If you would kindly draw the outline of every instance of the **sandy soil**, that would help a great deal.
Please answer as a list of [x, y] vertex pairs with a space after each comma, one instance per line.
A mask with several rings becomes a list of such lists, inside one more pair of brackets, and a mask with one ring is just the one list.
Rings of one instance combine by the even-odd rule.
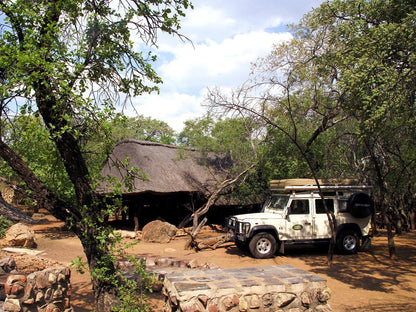
[[[395, 238], [397, 249], [397, 259], [393, 260], [388, 257], [387, 241], [384, 235], [374, 238], [371, 250], [367, 252], [360, 252], [353, 256], [335, 255], [332, 267], [327, 267], [327, 247], [306, 246], [288, 247], [284, 256], [280, 255], [272, 259], [255, 259], [237, 249], [234, 244], [228, 243], [215, 250], [206, 250], [197, 252], [184, 249], [187, 237], [180, 237], [166, 244], [160, 244], [139, 242], [130, 252], [140, 256], [157, 256], [172, 257], [176, 259], [195, 259], [200, 263], [213, 263], [224, 269], [273, 265], [282, 265], [289, 264], [295, 267], [309, 271], [326, 279], [329, 287], [333, 292], [330, 304], [335, 311], [416, 311], [416, 233], [406, 233]], [[17, 262], [22, 268], [58, 262], [69, 266], [71, 260], [83, 255], [82, 247], [80, 241], [71, 233], [62, 229], [62, 222], [50, 222], [33, 226], [35, 232], [39, 250], [44, 251], [41, 255], [34, 259], [27, 256], [19, 256]], [[81, 275], [72, 269], [71, 282], [73, 287], [71, 300], [75, 312], [84, 312], [93, 310], [93, 301], [91, 287], [88, 274]], [[155, 294], [150, 302], [153, 311], [160, 311], [163, 298], [160, 294]]]

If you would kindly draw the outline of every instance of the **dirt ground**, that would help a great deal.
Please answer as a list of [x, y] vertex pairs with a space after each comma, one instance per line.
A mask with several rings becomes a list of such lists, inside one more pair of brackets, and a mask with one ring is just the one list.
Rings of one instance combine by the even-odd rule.
[[[279, 255], [272, 259], [255, 259], [237, 249], [235, 245], [231, 243], [225, 244], [215, 250], [206, 250], [197, 252], [184, 249], [187, 237], [179, 237], [167, 244], [146, 243], [140, 242], [130, 252], [140, 256], [155, 256], [172, 257], [176, 259], [195, 259], [200, 263], [213, 263], [224, 269], [274, 265], [290, 265], [316, 274], [326, 279], [328, 286], [332, 291], [332, 297], [329, 302], [334, 311], [416, 311], [416, 232], [403, 234], [394, 238], [397, 248], [397, 259], [393, 260], [388, 257], [387, 242], [385, 235], [375, 237], [370, 251], [362, 252], [352, 256], [334, 255], [333, 266], [327, 267], [327, 247], [307, 246], [287, 247], [285, 256]], [[63, 230], [61, 222], [50, 222], [33, 225], [39, 250], [44, 252], [37, 257], [23, 256], [17, 256], [16, 261], [20, 271], [30, 270], [36, 267], [47, 266], [58, 262], [70, 266], [71, 260], [84, 255], [80, 241], [70, 232]], [[88, 274], [81, 275], [72, 269], [71, 281], [72, 287], [72, 294], [71, 301], [75, 312], [84, 312], [93, 310], [93, 302], [91, 286]], [[150, 301], [153, 311], [161, 311], [163, 302], [162, 294], [154, 294]]]

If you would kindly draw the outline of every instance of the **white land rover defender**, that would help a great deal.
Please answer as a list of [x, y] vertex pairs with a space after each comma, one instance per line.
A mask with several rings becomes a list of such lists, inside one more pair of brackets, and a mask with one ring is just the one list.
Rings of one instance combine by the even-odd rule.
[[[244, 250], [247, 246], [252, 256], [256, 258], [266, 258], [273, 257], [277, 249], [284, 254], [284, 244], [311, 243], [329, 241], [331, 232], [323, 201], [320, 196], [315, 181], [310, 179], [271, 180], [271, 196], [264, 204], [261, 212], [257, 213], [236, 215], [227, 219], [227, 231], [238, 247]], [[373, 209], [373, 203], [369, 194], [371, 187], [364, 185], [355, 185], [353, 180], [323, 180], [319, 182], [327, 208], [333, 211], [337, 221], [336, 238], [336, 246], [340, 253], [349, 254], [356, 253], [362, 243], [368, 246], [371, 242], [371, 220]]]

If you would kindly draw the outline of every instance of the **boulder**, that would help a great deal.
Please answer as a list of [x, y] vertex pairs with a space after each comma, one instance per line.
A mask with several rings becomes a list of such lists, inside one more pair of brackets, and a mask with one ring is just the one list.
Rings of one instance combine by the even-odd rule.
[[4, 240], [5, 245], [14, 247], [35, 248], [37, 245], [35, 241], [35, 236], [34, 232], [28, 225], [21, 223], [17, 223], [10, 227], [7, 231], [5, 235]]
[[16, 263], [14, 259], [15, 258], [8, 256], [10, 257], [7, 257], [0, 259], [0, 274], [15, 272], [17, 272], [16, 269]]
[[177, 231], [177, 227], [167, 222], [164, 222], [159, 220], [155, 220], [147, 224], [143, 227], [142, 234], [142, 239], [147, 242], [163, 243], [167, 243], [175, 237]]

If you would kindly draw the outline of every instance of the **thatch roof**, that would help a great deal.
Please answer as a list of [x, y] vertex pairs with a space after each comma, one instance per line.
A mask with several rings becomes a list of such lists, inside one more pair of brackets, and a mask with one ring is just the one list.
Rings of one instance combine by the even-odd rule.
[[[148, 179], [142, 179], [136, 176], [133, 180], [133, 190], [128, 190], [124, 187], [123, 194], [136, 194], [148, 192], [155, 193], [198, 192], [206, 195], [212, 192], [225, 177], [224, 167], [230, 166], [230, 161], [213, 155], [204, 155], [193, 150], [181, 148], [174, 146], [145, 141], [127, 139], [117, 143], [102, 171], [102, 176], [105, 177], [109, 176], [117, 178], [118, 181], [124, 181], [128, 175], [128, 168], [119, 165], [128, 158], [129, 167], [134, 167], [141, 170], [141, 173], [145, 174]], [[107, 192], [112, 189], [107, 183], [100, 191]]]

